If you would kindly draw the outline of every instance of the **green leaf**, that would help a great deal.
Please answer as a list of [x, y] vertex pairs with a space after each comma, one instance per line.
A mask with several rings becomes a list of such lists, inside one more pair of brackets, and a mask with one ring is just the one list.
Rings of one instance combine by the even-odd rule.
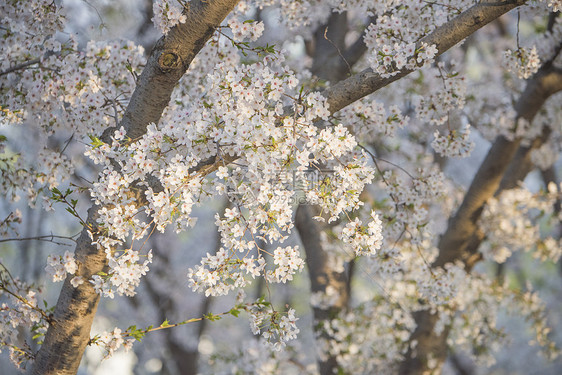
[[204, 318], [211, 321], [217, 321], [221, 319], [221, 317], [212, 313], [207, 313], [209, 314], [204, 315]]
[[230, 310], [229, 313], [234, 316], [237, 317], [240, 315], [240, 310], [239, 310], [235, 308], [234, 308]]
[[91, 139], [91, 144], [93, 148], [97, 148], [103, 145], [104, 143], [98, 138], [92, 135], [89, 135], [90, 141]]
[[131, 332], [130, 335], [132, 337], [136, 340], [140, 342], [144, 338], [145, 334], [145, 332], [139, 330], [137, 331]]

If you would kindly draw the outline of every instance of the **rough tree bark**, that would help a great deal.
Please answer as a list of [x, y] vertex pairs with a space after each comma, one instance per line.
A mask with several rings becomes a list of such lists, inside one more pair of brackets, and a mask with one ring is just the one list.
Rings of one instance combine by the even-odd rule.
[[[339, 297], [335, 303], [328, 307], [313, 307], [314, 323], [314, 331], [318, 338], [330, 339], [325, 334], [324, 324], [337, 317], [347, 309], [349, 301], [348, 284], [349, 280], [345, 272], [338, 272], [333, 269], [330, 263], [328, 253], [323, 249], [320, 237], [324, 224], [316, 222], [312, 218], [314, 215], [312, 211], [318, 207], [314, 206], [300, 205], [296, 211], [295, 224], [305, 250], [307, 267], [309, 272], [310, 285], [311, 293], [325, 293], [327, 287], [333, 287]], [[336, 357], [327, 355], [324, 359], [318, 359], [318, 365], [321, 374], [333, 374], [335, 369], [338, 367]]]
[[[136, 87], [120, 125], [124, 127], [129, 137], [136, 139], [145, 134], [148, 123], [157, 123], [164, 109], [168, 105], [173, 89], [188, 68], [190, 63], [225, 17], [231, 12], [238, 0], [208, 0], [206, 1], [191, 1], [185, 12], [188, 21], [174, 28], [157, 42], [137, 83]], [[64, 283], [48, 330], [44, 342], [37, 355], [32, 371], [33, 375], [46, 374], [69, 375], [77, 372], [84, 351], [89, 341], [91, 325], [99, 303], [99, 296], [94, 290], [92, 285], [87, 282], [75, 288], [71, 285], [69, 276]], [[75, 256], [79, 264], [78, 274], [87, 280], [105, 268], [107, 261], [104, 251], [100, 251], [93, 245], [85, 227], [77, 242]], [[99, 207], [93, 206], [88, 212], [87, 223], [95, 228], [97, 215]], [[106, 130], [105, 139], [111, 133]]]

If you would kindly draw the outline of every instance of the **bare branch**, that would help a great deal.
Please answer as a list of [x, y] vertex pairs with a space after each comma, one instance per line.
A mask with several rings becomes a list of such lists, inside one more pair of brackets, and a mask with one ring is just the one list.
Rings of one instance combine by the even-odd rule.
[[312, 71], [318, 77], [334, 82], [338, 81], [350, 74], [350, 66], [341, 52], [345, 46], [344, 42], [348, 26], [347, 17], [347, 13], [332, 13], [325, 25], [321, 25], [314, 33], [314, 47]]
[[34, 241], [32, 240], [51, 242], [58, 245], [69, 246], [71, 245], [63, 242], [55, 241], [55, 239], [66, 239], [71, 241], [76, 242], [76, 238], [78, 234], [71, 236], [64, 236], [56, 235], [50, 234], [52, 235], [48, 235], [36, 236], [32, 237], [18, 238], [0, 239], [0, 243], [4, 242], [19, 241]]

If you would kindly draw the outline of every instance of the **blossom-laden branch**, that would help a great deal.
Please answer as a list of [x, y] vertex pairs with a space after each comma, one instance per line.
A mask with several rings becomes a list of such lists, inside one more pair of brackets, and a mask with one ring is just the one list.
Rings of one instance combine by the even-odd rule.
[[[143, 136], [149, 123], [158, 121], [164, 109], [168, 104], [173, 89], [201, 48], [238, 1], [234, 0], [215, 0], [211, 1], [191, 1], [189, 11], [185, 12], [186, 23], [179, 24], [157, 42], [138, 81], [134, 92], [121, 123], [126, 130], [128, 137], [134, 139]], [[90, 283], [84, 283], [75, 288], [68, 277], [65, 281], [60, 294], [53, 317], [55, 323], [49, 326], [44, 342], [37, 355], [32, 374], [56, 374], [60, 375], [76, 373], [89, 338], [90, 329], [99, 301], [99, 295]], [[103, 271], [107, 263], [106, 254], [94, 245], [86, 227], [78, 239], [75, 254], [76, 259], [81, 265], [79, 273], [86, 280]], [[97, 227], [100, 207], [94, 205], [89, 211], [86, 222], [88, 226]]]
[[3, 71], [0, 71], [0, 76], [5, 75], [18, 70], [24, 69], [28, 67], [37, 64], [41, 63], [41, 59], [34, 59], [24, 63], [11, 67]]
[[[326, 25], [319, 27], [315, 34], [316, 39], [312, 44], [315, 48], [312, 72], [321, 78], [332, 82], [332, 86], [321, 93], [327, 98], [328, 110], [333, 114], [344, 107], [406, 75], [417, 69], [428, 60], [440, 55], [481, 27], [492, 21], [504, 13], [523, 3], [502, 2], [502, 8], [484, 2], [470, 8], [452, 20], [438, 27], [431, 33], [420, 40], [410, 52], [415, 54], [407, 57], [412, 63], [406, 66], [400, 66], [397, 70], [395, 63], [391, 68], [391, 75], [368, 69], [345, 80], [338, 82], [351, 67], [341, 64], [341, 52], [346, 26], [346, 14], [333, 14]], [[296, 212], [295, 223], [307, 255], [307, 260], [314, 302], [315, 330], [319, 341], [327, 340], [326, 348], [332, 346], [326, 333], [329, 328], [329, 321], [338, 315], [342, 315], [348, 303], [349, 296], [346, 292], [346, 285], [349, 281], [344, 270], [336, 271], [332, 254], [328, 254], [323, 247], [326, 240], [321, 240], [321, 223], [314, 223], [310, 207], [301, 205]], [[330, 373], [337, 370], [338, 362], [335, 355], [328, 350], [319, 357], [320, 373]], [[434, 44], [436, 48], [435, 53], [427, 54]], [[335, 37], [329, 37], [330, 31]], [[418, 60], [424, 54], [428, 55]], [[332, 345], [340, 345], [339, 342]]]
[[[326, 98], [326, 108], [332, 115], [354, 102], [383, 88], [418, 69], [424, 64], [439, 56], [455, 45], [463, 40], [479, 29], [513, 9], [526, 3], [525, 0], [503, 1], [493, 3], [483, 2], [473, 6], [448, 22], [438, 27], [428, 35], [419, 40], [412, 49], [412, 55], [407, 58], [416, 61], [409, 67], [394, 71], [390, 76], [373, 72], [371, 68], [365, 70], [337, 83], [322, 91], [322, 96]], [[196, 169], [216, 162], [216, 158], [213, 156], [196, 165]], [[229, 161], [236, 160], [240, 155], [228, 155]], [[326, 39], [325, 42], [332, 48], [337, 48]], [[330, 51], [330, 47], [324, 47], [323, 52]], [[339, 68], [336, 79], [342, 76]], [[427, 56], [427, 49], [434, 51]], [[320, 38], [325, 38], [322, 33]], [[417, 60], [420, 56], [424, 57]]]
[[[474, 177], [461, 205], [454, 216], [450, 218], [446, 232], [441, 237], [439, 243], [439, 255], [432, 265], [434, 269], [461, 261], [468, 273], [483, 256], [477, 251], [485, 235], [477, 226], [486, 203], [499, 192], [500, 184], [505, 179], [504, 188], [512, 185], [513, 176], [504, 174], [508, 168], [516, 175], [522, 177], [529, 172], [529, 167], [519, 159], [515, 157], [521, 143], [521, 137], [510, 140], [500, 135], [495, 141]], [[417, 327], [410, 339], [410, 343], [416, 342], [415, 346], [411, 345], [400, 369], [400, 374], [422, 374], [437, 363], [442, 363], [447, 355], [447, 338], [451, 327], [448, 325], [437, 333], [435, 329], [440, 314], [429, 310], [421, 310], [414, 313]], [[562, 71], [548, 64], [544, 66], [528, 81], [525, 89], [515, 105], [517, 125], [520, 121], [531, 122], [544, 103], [549, 97], [562, 90]]]
[[[147, 126], [151, 123], [158, 123], [163, 111], [169, 104], [172, 92], [194, 58], [224, 19], [239, 0], [214, 0], [212, 1], [190, 1], [188, 12], [184, 12], [185, 22], [178, 24], [156, 43], [144, 69], [138, 80], [137, 85], [120, 124], [131, 139], [137, 139], [146, 133]], [[104, 133], [108, 136], [113, 133], [109, 132]]]
[[[422, 47], [429, 48], [433, 46], [437, 49], [432, 57], [437, 57], [482, 27], [511, 10], [526, 3], [524, 0], [517, 1], [481, 2], [471, 7], [450, 21], [440, 26], [419, 41], [414, 48], [417, 54], [421, 53]], [[375, 73], [371, 68], [367, 69], [328, 88], [323, 93], [327, 100], [331, 113], [336, 112], [350, 104], [409, 74], [415, 70], [407, 68], [395, 71], [392, 76], [385, 76]]]
[[[439, 246], [440, 254], [433, 266], [442, 266], [449, 262], [453, 262], [457, 259], [462, 259], [470, 268], [479, 257], [475, 252], [479, 242], [474, 242], [473, 236], [477, 233], [476, 224], [483, 207], [488, 199], [496, 193], [504, 176], [506, 170], [512, 161], [522, 140], [518, 138], [511, 141], [500, 135], [495, 141], [481, 165], [469, 188], [461, 205], [449, 223], [448, 229], [441, 238]], [[562, 70], [550, 67], [541, 70], [532, 78], [528, 82], [525, 90], [521, 95], [515, 106], [517, 114], [517, 121], [526, 121], [530, 123], [545, 101], [552, 95], [562, 90]], [[513, 169], [519, 169], [522, 165], [513, 165]], [[511, 175], [505, 177], [511, 179]]]
[[[140, 258], [136, 251], [115, 252], [115, 245], [124, 242], [128, 234], [140, 235], [155, 228], [161, 230], [173, 222], [180, 231], [189, 225], [192, 206], [215, 194], [238, 194], [237, 207], [225, 211], [224, 217], [216, 216], [226, 248], [215, 256], [208, 256], [190, 276], [193, 287], [214, 295], [245, 285], [243, 271], [252, 278], [263, 273], [270, 281], [285, 282], [303, 266], [296, 247], [277, 248], [274, 253], [275, 269], [265, 270], [262, 249], [254, 249], [255, 241], [246, 241], [246, 236], [262, 236], [272, 240], [282, 239], [292, 226], [289, 193], [268, 187], [268, 183], [286, 183], [277, 170], [296, 165], [300, 170], [329, 163], [336, 171], [334, 179], [326, 179], [306, 197], [315, 202], [334, 220], [342, 213], [359, 207], [359, 192], [372, 180], [373, 172], [366, 162], [364, 154], [354, 152], [356, 142], [343, 125], [320, 130], [312, 126], [316, 118], [326, 119], [338, 107], [329, 108], [321, 94], [298, 91], [296, 74], [280, 67], [281, 56], [265, 57], [250, 68], [227, 59], [208, 75], [206, 93], [180, 92], [170, 104], [173, 88], [215, 28], [236, 2], [232, 1], [192, 1], [183, 13], [175, 13], [176, 26], [163, 29], [167, 34], [155, 47], [126, 110], [119, 130], [107, 129], [98, 144], [88, 151], [93, 160], [105, 166], [101, 178], [90, 191], [96, 202], [84, 223], [85, 229], [77, 242], [75, 278], [67, 277], [55, 313], [56, 323], [50, 326], [45, 343], [38, 356], [35, 373], [71, 373], [76, 370], [84, 345], [84, 339], [96, 309], [99, 290], [112, 297], [113, 287], [125, 292], [136, 285], [148, 267], [128, 268]], [[354, 244], [358, 254], [379, 249], [379, 223], [374, 214], [368, 230], [356, 220], [345, 228], [344, 237]], [[432, 44], [421, 42], [414, 50], [414, 66], [431, 61], [440, 50]], [[249, 258], [239, 259], [236, 252], [248, 253], [257, 250], [258, 259]], [[74, 285], [77, 277], [87, 280], [94, 278], [94, 288], [88, 283]], [[148, 224], [138, 219], [145, 212], [151, 216]], [[248, 35], [254, 38], [260, 25], [256, 23]], [[242, 160], [240, 165], [228, 166], [239, 154]], [[286, 113], [283, 104], [291, 103], [292, 113]], [[399, 76], [391, 65], [388, 75]], [[169, 105], [162, 122], [158, 125], [164, 109]], [[206, 176], [216, 170], [216, 178]], [[132, 270], [132, 276], [119, 273]], [[189, 82], [181, 90], [189, 91]]]
[[0, 296], [3, 302], [0, 308], [0, 314], [5, 315], [9, 315], [9, 320], [3, 316], [0, 322], [0, 345], [5, 346], [9, 349], [11, 361], [20, 369], [25, 369], [28, 361], [34, 359], [35, 354], [29, 345], [16, 334], [18, 326], [29, 326], [34, 339], [40, 344], [49, 324], [53, 324], [52, 314], [54, 307], [48, 308], [46, 301], [43, 301], [44, 307], [41, 307], [38, 302], [38, 297], [40, 290], [32, 285], [28, 285], [18, 279], [14, 278], [4, 264], [0, 262]]

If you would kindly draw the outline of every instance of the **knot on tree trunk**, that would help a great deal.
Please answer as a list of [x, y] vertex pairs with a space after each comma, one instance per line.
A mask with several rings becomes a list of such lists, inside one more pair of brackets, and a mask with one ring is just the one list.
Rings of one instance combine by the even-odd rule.
[[175, 51], [171, 50], [166, 50], [168, 51], [163, 51], [158, 60], [159, 67], [164, 73], [182, 66], [182, 60], [179, 54]]

